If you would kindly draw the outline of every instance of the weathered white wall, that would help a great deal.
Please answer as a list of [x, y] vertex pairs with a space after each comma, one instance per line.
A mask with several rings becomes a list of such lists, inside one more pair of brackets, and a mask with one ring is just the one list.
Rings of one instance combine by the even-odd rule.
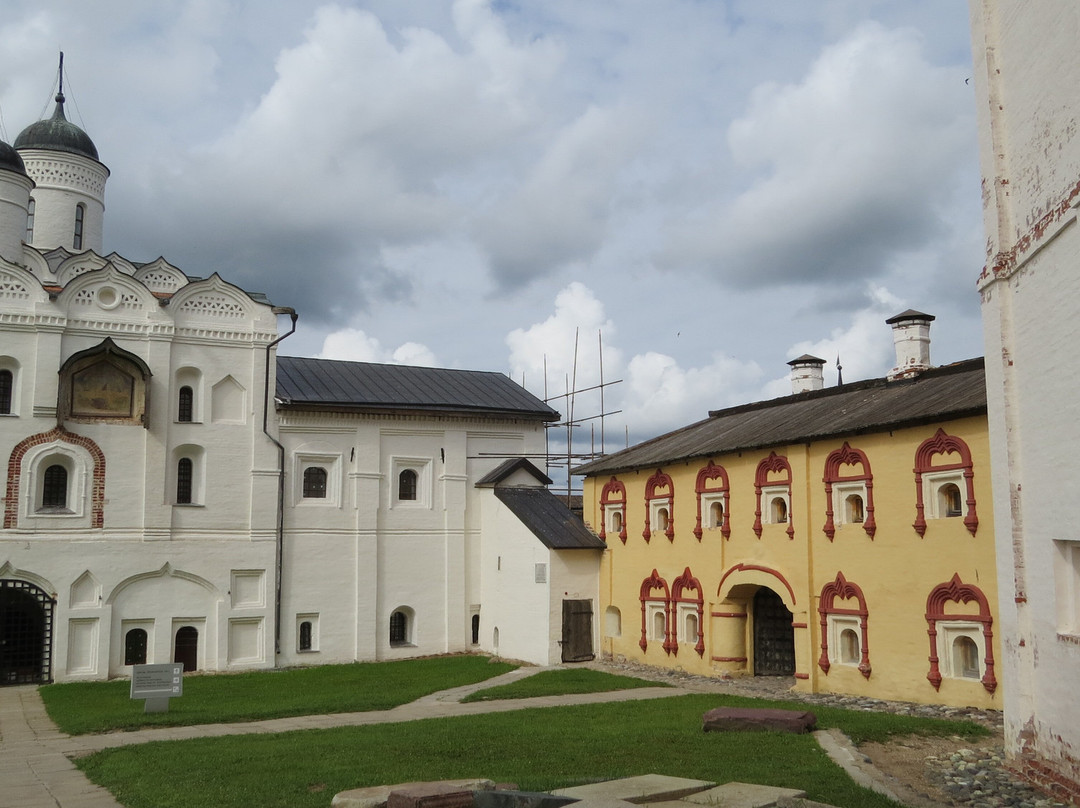
[[981, 279], [1001, 603], [998, 631], [1003, 643], [1006, 738], [1010, 755], [1022, 755], [1027, 773], [1047, 783], [1061, 777], [1070, 782], [1074, 797], [1080, 795], [1080, 702], [1075, 695], [1076, 671], [1080, 669], [1080, 594], [1073, 582], [1077, 572], [1064, 551], [1080, 540], [1080, 530], [1070, 512], [1080, 480], [1080, 424], [1074, 415], [1080, 332], [1080, 236], [1075, 219], [1080, 195], [1080, 86], [1072, 78], [1080, 64], [1075, 44], [1080, 33], [1080, 8], [1068, 1], [1032, 4], [1014, 0], [971, 0], [971, 11], [988, 263]]

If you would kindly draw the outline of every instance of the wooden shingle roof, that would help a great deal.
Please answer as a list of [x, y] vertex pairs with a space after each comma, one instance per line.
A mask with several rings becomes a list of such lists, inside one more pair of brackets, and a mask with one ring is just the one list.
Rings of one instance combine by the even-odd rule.
[[880, 378], [709, 412], [709, 418], [575, 468], [573, 473], [583, 475], [608, 474], [643, 467], [654, 467], [677, 461], [868, 433], [986, 414], [984, 359], [977, 358], [925, 371], [915, 378], [892, 381]]

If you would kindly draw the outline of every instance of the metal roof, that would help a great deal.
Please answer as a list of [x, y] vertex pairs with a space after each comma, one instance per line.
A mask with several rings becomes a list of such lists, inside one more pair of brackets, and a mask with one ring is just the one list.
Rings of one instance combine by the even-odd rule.
[[98, 151], [90, 137], [80, 128], [67, 120], [64, 111], [64, 96], [59, 92], [55, 98], [56, 104], [52, 117], [38, 121], [28, 126], [18, 135], [13, 144], [15, 149], [36, 149], [74, 153], [98, 161]]
[[986, 414], [986, 396], [983, 358], [977, 358], [926, 371], [914, 378], [898, 380], [875, 379], [709, 412], [709, 418], [573, 469], [575, 474], [598, 475], [745, 450], [781, 446], [829, 438], [862, 434]]
[[283, 407], [351, 410], [400, 410], [494, 414], [556, 421], [560, 414], [502, 373], [278, 356], [276, 397]]
[[494, 494], [546, 547], [557, 550], [570, 549], [606, 549], [606, 544], [588, 529], [580, 518], [576, 515], [555, 495], [545, 488], [531, 487], [495, 486]]

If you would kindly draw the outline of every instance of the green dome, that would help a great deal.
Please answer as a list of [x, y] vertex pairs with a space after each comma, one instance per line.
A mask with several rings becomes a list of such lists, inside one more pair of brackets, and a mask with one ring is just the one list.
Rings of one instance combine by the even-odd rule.
[[13, 147], [0, 140], [0, 170], [8, 170], [26, 176], [26, 170], [22, 159], [18, 153]]
[[98, 162], [98, 153], [96, 147], [90, 138], [83, 130], [66, 119], [63, 108], [64, 96], [61, 92], [56, 95], [56, 108], [51, 118], [39, 121], [25, 128], [14, 141], [15, 149], [37, 149], [59, 151], [82, 155]]

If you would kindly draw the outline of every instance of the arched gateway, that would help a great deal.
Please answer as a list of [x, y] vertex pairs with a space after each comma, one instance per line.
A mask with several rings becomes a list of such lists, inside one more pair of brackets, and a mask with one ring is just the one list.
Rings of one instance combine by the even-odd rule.
[[2, 579], [0, 583], [0, 685], [46, 683], [51, 681], [52, 636], [54, 600], [40, 587], [22, 580]]

